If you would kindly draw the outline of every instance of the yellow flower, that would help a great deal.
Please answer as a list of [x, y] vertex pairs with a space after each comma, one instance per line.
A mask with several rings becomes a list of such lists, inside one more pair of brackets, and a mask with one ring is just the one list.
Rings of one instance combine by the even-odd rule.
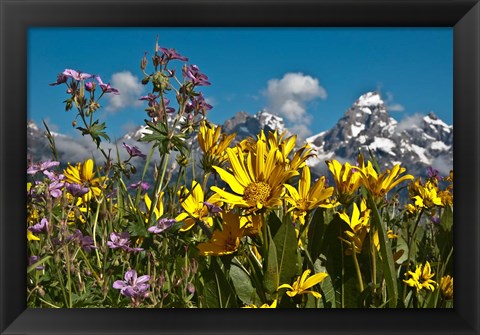
[[[269, 132], [268, 137], [269, 150], [277, 150], [278, 159], [282, 161], [286, 169], [297, 170], [304, 167], [307, 159], [313, 156], [311, 146], [307, 143], [302, 146], [302, 147], [297, 150], [291, 159], [289, 157], [295, 146], [297, 138], [297, 134], [286, 138], [287, 130], [278, 135], [278, 129], [273, 132]], [[262, 130], [261, 136], [258, 138], [265, 140], [265, 137]]]
[[346, 231], [344, 232], [347, 236], [348, 241], [341, 238], [340, 239], [347, 243], [349, 247], [347, 248], [346, 253], [347, 255], [351, 255], [352, 253], [351, 243], [354, 242], [355, 252], [360, 254], [362, 249], [364, 240], [369, 230], [370, 226], [369, 222], [370, 214], [370, 210], [366, 206], [365, 200], [363, 198], [359, 209], [355, 202], [353, 205], [353, 210], [350, 218], [346, 213], [339, 213], [340, 218], [348, 224], [352, 231]]
[[417, 293], [423, 288], [428, 289], [426, 290], [434, 291], [436, 283], [435, 281], [431, 279], [434, 275], [434, 273], [431, 273], [431, 268], [428, 261], [423, 265], [417, 265], [414, 272], [409, 271], [404, 275], [412, 277], [407, 280], [403, 280], [406, 284], [412, 287], [416, 288]]
[[200, 147], [204, 154], [202, 161], [202, 165], [205, 171], [210, 171], [212, 166], [222, 166], [226, 159], [226, 153], [225, 151], [235, 137], [235, 134], [227, 135], [221, 132], [221, 127], [212, 125], [202, 121], [198, 135], [198, 142]]
[[222, 230], [215, 230], [212, 235], [209, 242], [199, 244], [198, 249], [201, 255], [209, 256], [210, 255], [217, 256], [231, 254], [237, 251], [240, 244], [240, 240], [244, 235], [244, 228], [240, 228], [240, 216], [230, 212], [226, 212], [221, 214], [222, 220]]
[[282, 288], [286, 288], [290, 289], [286, 291], [286, 294], [291, 297], [301, 294], [312, 294], [314, 297], [319, 298], [321, 297], [321, 294], [315, 291], [307, 290], [310, 288], [324, 280], [328, 275], [325, 273], [317, 273], [309, 277], [311, 270], [307, 268], [302, 275], [298, 277], [296, 281], [292, 285], [286, 284], [281, 285], [276, 289], [278, 290]]
[[438, 189], [436, 184], [428, 180], [423, 186], [420, 179], [417, 179], [416, 181], [410, 184], [409, 191], [410, 197], [415, 201], [414, 203], [416, 207], [421, 208], [431, 209], [437, 206], [443, 206], [442, 200], [437, 193]]
[[[156, 206], [153, 210], [155, 217], [156, 221], [160, 219], [164, 212], [163, 201], [163, 192], [161, 192], [158, 199]], [[148, 223], [148, 216], [150, 212], [151, 208], [152, 202], [150, 198], [147, 193], [144, 196], [144, 200], [147, 210], [145, 221], [146, 222]]]
[[399, 164], [396, 164], [392, 169], [388, 169], [384, 172], [380, 174], [377, 173], [373, 167], [372, 163], [369, 160], [366, 168], [362, 163], [358, 170], [360, 173], [362, 180], [362, 182], [366, 189], [371, 193], [373, 197], [378, 199], [383, 198], [386, 194], [400, 183], [406, 180], [411, 180], [415, 178], [411, 175], [407, 174], [408, 175], [401, 176], [406, 170], [405, 168], [401, 168]]
[[245, 154], [238, 150], [227, 148], [228, 159], [232, 169], [230, 173], [220, 167], [214, 166], [221, 179], [227, 183], [234, 193], [231, 193], [214, 186], [210, 189], [220, 195], [221, 200], [235, 206], [243, 207], [251, 211], [255, 211], [264, 208], [271, 208], [282, 204], [282, 194], [284, 190], [283, 184], [291, 177], [299, 173], [293, 170], [285, 170], [284, 166], [279, 163], [276, 156], [276, 151], [267, 151], [266, 143], [262, 140], [258, 140], [256, 144], [256, 151]]
[[[185, 212], [181, 213], [175, 218], [177, 222], [183, 221], [184, 224], [180, 231], [186, 231], [192, 228], [197, 220], [201, 221], [209, 226], [213, 226], [213, 219], [210, 215], [208, 208], [205, 204], [204, 193], [201, 186], [197, 181], [193, 180], [192, 183], [192, 188], [190, 191], [183, 187], [179, 190], [179, 194], [188, 194], [185, 199], [180, 199], [183, 208]], [[206, 202], [216, 205], [221, 206], [222, 204], [217, 194], [213, 194]]]
[[31, 231], [27, 229], [27, 240], [30, 241], [36, 241], [40, 240], [40, 238], [34, 235]]
[[240, 222], [241, 222], [240, 226], [245, 228], [245, 235], [250, 236], [252, 236], [260, 234], [262, 229], [263, 223], [264, 218], [262, 214], [257, 214], [259, 215], [253, 215], [245, 216], [241, 217]]
[[[267, 303], [264, 304], [259, 307], [261, 308], [276, 308], [277, 306], [277, 299], [275, 299], [270, 305]], [[253, 304], [250, 304], [243, 307], [244, 308], [258, 308], [257, 306]]]
[[82, 163], [78, 163], [74, 166], [68, 164], [67, 168], [64, 170], [65, 180], [66, 182], [79, 184], [89, 188], [89, 190], [86, 194], [82, 196], [83, 202], [87, 202], [94, 196], [100, 196], [102, 192], [101, 190], [105, 177], [95, 177], [94, 167], [94, 163], [92, 159], [88, 159]]
[[286, 183], [285, 186], [290, 194], [284, 198], [292, 207], [288, 210], [293, 212], [293, 218], [296, 222], [297, 218], [301, 224], [305, 224], [305, 217], [308, 211], [318, 207], [330, 208], [335, 206], [329, 199], [333, 194], [334, 188], [332, 187], [325, 188], [325, 177], [323, 176], [319, 178], [311, 189], [311, 178], [309, 166], [305, 166], [303, 169], [302, 174], [299, 180], [298, 191], [292, 186]]
[[443, 276], [440, 281], [440, 285], [439, 286], [442, 297], [449, 300], [449, 299], [453, 299], [453, 290], [454, 288], [453, 279], [454, 278], [449, 275], [445, 276]]
[[361, 185], [361, 176], [356, 167], [351, 165], [347, 162], [342, 165], [336, 160], [326, 161], [328, 167], [331, 172], [333, 176], [336, 187], [337, 196], [340, 202], [344, 204], [349, 203], [353, 197], [354, 194]]

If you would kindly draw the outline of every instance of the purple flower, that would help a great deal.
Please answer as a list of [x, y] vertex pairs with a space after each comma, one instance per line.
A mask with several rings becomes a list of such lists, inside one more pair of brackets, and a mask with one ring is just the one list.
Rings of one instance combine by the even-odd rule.
[[177, 222], [175, 219], [161, 218], [163, 219], [158, 220], [156, 225], [150, 227], [149, 226], [148, 231], [155, 234], [163, 233], [162, 232], [168, 229], [172, 226]]
[[83, 236], [80, 240], [80, 245], [83, 250], [89, 253], [90, 252], [94, 249], [96, 248], [94, 244], [94, 239], [90, 236]]
[[51, 182], [48, 186], [48, 190], [50, 194], [53, 198], [57, 198], [61, 196], [62, 192], [62, 189], [65, 184], [62, 180], [65, 178], [63, 174], [58, 175], [47, 170], [46, 170], [42, 172], [48, 177]]
[[51, 86], [59, 85], [66, 82], [68, 78], [67, 76], [66, 76], [62, 73], [61, 73], [57, 75], [57, 79], [56, 82], [48, 84]]
[[123, 141], [123, 145], [131, 157], [136, 157], [136, 156], [140, 157], [144, 159], [146, 158], [146, 155], [141, 152], [138, 147], [129, 145], [124, 142]]
[[428, 177], [428, 178], [432, 179], [433, 178], [437, 179], [439, 182], [441, 179], [441, 177], [439, 175], [439, 171], [435, 169], [431, 168], [433, 167], [428, 167], [427, 171]]
[[124, 232], [120, 233], [112, 232], [110, 235], [110, 241], [107, 242], [107, 245], [112, 249], [120, 249], [124, 250], [128, 252], [133, 252], [142, 251], [145, 249], [141, 248], [131, 248], [130, 245], [130, 236], [128, 232]]
[[125, 296], [131, 298], [138, 303], [142, 298], [148, 297], [149, 293], [147, 291], [151, 285], [149, 284], [150, 276], [148, 275], [144, 275], [137, 278], [137, 272], [134, 270], [128, 270], [124, 275], [125, 280], [118, 280], [113, 283], [113, 289], [120, 289], [120, 293]]
[[103, 83], [103, 82], [100, 76], [95, 76], [95, 78], [99, 84], [101, 88], [104, 93], [112, 93], [116, 95], [118, 95], [120, 94], [118, 90], [112, 87], [111, 87], [109, 83], [107, 84]]
[[[156, 95], [149, 93], [149, 94], [145, 96], [142, 96], [138, 99], [144, 101], [148, 101], [148, 106], [151, 107], [156, 107], [160, 106], [160, 103], [156, 100], [160, 97], [157, 95]], [[175, 109], [171, 107], [168, 107], [170, 101], [168, 98], [164, 98], [163, 100], [163, 104], [165, 105], [167, 112], [167, 113], [171, 113], [175, 111]]]
[[183, 76], [189, 78], [194, 85], [201, 86], [207, 86], [212, 84], [208, 82], [208, 78], [205, 74], [201, 73], [197, 65], [191, 65], [187, 67], [185, 66], [183, 69]]
[[148, 101], [148, 106], [153, 107], [158, 105], [158, 103], [156, 100], [160, 96], [149, 93], [149, 94], [145, 96], [142, 96], [138, 99], [144, 101]]
[[28, 228], [28, 230], [32, 232], [33, 233], [40, 233], [47, 229], [48, 225], [48, 221], [46, 218], [42, 218], [40, 222]]
[[80, 197], [87, 193], [88, 193], [89, 189], [88, 187], [84, 187], [83, 185], [75, 183], [66, 183], [66, 185], [65, 186], [68, 192], [75, 197]]
[[437, 216], [430, 216], [429, 218], [431, 222], [437, 225], [441, 224], [440, 223], [440, 218]]
[[54, 181], [48, 185], [48, 190], [51, 197], [56, 198], [60, 197], [62, 194], [62, 189], [65, 183], [57, 181]]
[[217, 213], [222, 212], [222, 209], [220, 207], [208, 202], [204, 202], [202, 203], [206, 206], [210, 213]]
[[150, 187], [149, 183], [145, 182], [139, 181], [136, 183], [134, 183], [130, 185], [129, 184], [129, 188], [134, 189], [138, 189], [136, 188], [141, 187], [142, 191], [147, 191]]
[[200, 92], [198, 96], [199, 97], [192, 97], [191, 100], [191, 108], [197, 112], [206, 111], [210, 110], [213, 108], [212, 105], [208, 104], [205, 99], [202, 93]]
[[[38, 262], [39, 261], [39, 257], [35, 255], [34, 255], [28, 258], [28, 266], [30, 266]], [[39, 265], [34, 268], [37, 270], [43, 270], [44, 268], [44, 266], [43, 265]]]
[[164, 55], [167, 61], [168, 60], [175, 60], [175, 59], [187, 62], [188, 60], [188, 58], [179, 54], [175, 49], [171, 49], [160, 47], [159, 48], [159, 49]]
[[65, 69], [63, 73], [62, 74], [67, 77], [73, 78], [75, 80], [79, 80], [77, 81], [88, 79], [93, 77], [93, 75], [87, 73], [83, 73], [79, 71], [77, 71], [70, 69]]
[[68, 237], [67, 240], [68, 241], [74, 240], [78, 241], [82, 249], [87, 252], [93, 251], [91, 250], [97, 248], [95, 247], [93, 238], [90, 236], [83, 236], [82, 232], [80, 230], [76, 229], [74, 234]]
[[91, 82], [86, 82], [84, 86], [85, 86], [85, 90], [89, 92], [92, 92], [95, 88], [95, 83], [90, 81]]
[[38, 172], [44, 171], [52, 167], [57, 166], [60, 164], [58, 161], [53, 161], [49, 160], [44, 162], [39, 163], [35, 163], [31, 165], [27, 168], [27, 174], [28, 174], [32, 175], [37, 173]]

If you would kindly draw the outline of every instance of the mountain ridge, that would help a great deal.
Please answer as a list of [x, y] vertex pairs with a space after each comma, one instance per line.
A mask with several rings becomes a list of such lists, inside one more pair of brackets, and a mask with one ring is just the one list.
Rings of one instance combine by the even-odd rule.
[[[354, 163], [360, 151], [368, 158], [371, 149], [382, 168], [389, 168], [398, 163], [407, 168], [407, 172], [419, 176], [425, 176], [428, 167], [432, 167], [445, 175], [453, 168], [453, 126], [448, 125], [432, 112], [427, 114], [417, 114], [398, 121], [390, 116], [387, 106], [378, 92], [367, 92], [359, 97], [344, 113], [333, 127], [305, 139], [316, 152], [316, 157], [310, 158], [307, 162], [316, 176], [328, 173], [325, 160], [336, 159], [342, 162], [349, 161]], [[283, 118], [264, 109], [254, 114], [250, 114], [244, 111], [237, 112], [234, 116], [223, 123], [222, 130], [228, 134], [236, 133], [236, 143], [248, 136], [255, 136], [262, 130], [266, 133], [274, 130], [290, 132]], [[27, 125], [27, 133], [28, 153], [34, 161], [45, 160], [49, 146], [45, 136], [33, 122], [29, 121]], [[111, 146], [121, 147], [122, 142], [138, 146], [144, 150], [148, 150], [147, 144], [137, 140], [147, 133], [145, 125], [126, 134]], [[69, 145], [79, 146], [79, 142], [61, 134], [54, 133], [53, 135], [57, 142], [63, 142], [57, 148], [67, 151]], [[95, 148], [86, 137], [84, 141], [85, 148], [90, 157], [94, 154]], [[74, 161], [65, 151], [58, 155], [61, 160]]]

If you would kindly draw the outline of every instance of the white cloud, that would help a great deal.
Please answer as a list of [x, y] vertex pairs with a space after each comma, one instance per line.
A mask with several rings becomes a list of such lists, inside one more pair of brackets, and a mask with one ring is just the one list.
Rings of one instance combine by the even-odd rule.
[[391, 112], [404, 112], [405, 110], [404, 106], [400, 104], [396, 103], [393, 104], [389, 105], [388, 104], [387, 109]]
[[310, 134], [308, 126], [312, 118], [308, 113], [306, 107], [307, 103], [319, 99], [324, 99], [328, 96], [326, 90], [319, 84], [319, 80], [303, 73], [287, 73], [280, 79], [272, 79], [268, 81], [266, 90], [264, 93], [268, 100], [268, 105], [267, 109], [285, 118], [289, 122], [292, 129], [296, 128], [300, 137]]
[[142, 93], [144, 88], [140, 81], [138, 77], [134, 76], [131, 72], [127, 71], [119, 72], [113, 74], [110, 82], [111, 86], [119, 90], [120, 94], [118, 95], [110, 94], [106, 95], [109, 100], [109, 104], [105, 109], [110, 112], [115, 112], [121, 109], [128, 107], [138, 107], [142, 105], [142, 102], [138, 100]]
[[448, 163], [447, 157], [441, 156], [433, 159], [431, 166], [435, 169], [439, 171], [440, 176], [448, 176], [451, 169], [452, 171], [453, 167], [452, 165]]
[[396, 131], [400, 132], [404, 130], [414, 128], [412, 127], [417, 126], [421, 125], [422, 120], [424, 116], [425, 115], [419, 114], [413, 114], [415, 115], [408, 116], [406, 117], [397, 124]]
[[298, 137], [302, 139], [304, 139], [311, 135], [312, 135], [312, 131], [309, 129], [308, 125], [304, 124], [294, 124], [290, 129], [290, 130], [293, 134], [297, 134]]
[[384, 100], [387, 106], [388, 111], [393, 112], [404, 112], [405, 110], [404, 106], [399, 103], [395, 102], [394, 101], [394, 97], [393, 93], [389, 92], [386, 92], [385, 95], [386, 98]]

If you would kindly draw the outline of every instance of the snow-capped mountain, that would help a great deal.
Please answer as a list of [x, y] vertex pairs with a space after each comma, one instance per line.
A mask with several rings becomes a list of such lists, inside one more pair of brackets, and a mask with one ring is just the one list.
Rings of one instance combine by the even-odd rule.
[[345, 113], [332, 129], [310, 137], [306, 140], [316, 149], [318, 155], [316, 159], [310, 159], [309, 164], [319, 170], [324, 166], [324, 160], [332, 158], [342, 161], [355, 162], [359, 152], [363, 152], [365, 157], [369, 157], [368, 149], [371, 149], [381, 166], [388, 168], [398, 163], [407, 168], [407, 172], [417, 175], [425, 175], [427, 167], [432, 166], [445, 175], [453, 166], [453, 127], [446, 124], [433, 113], [408, 117], [403, 121], [399, 122], [389, 115], [386, 105], [377, 92], [368, 92], [360, 97]]
[[263, 129], [266, 135], [269, 131], [273, 131], [277, 129], [280, 132], [287, 131], [283, 118], [264, 109], [253, 115], [251, 115], [243, 111], [236, 113], [234, 117], [228, 120], [226, 120], [221, 129], [228, 134], [235, 133], [237, 134], [236, 139], [238, 141], [249, 136], [256, 138], [256, 135]]
[[[360, 151], [369, 159], [368, 149], [371, 149], [382, 168], [389, 168], [398, 163], [407, 168], [407, 172], [419, 176], [425, 176], [429, 165], [445, 176], [453, 166], [453, 127], [446, 124], [433, 113], [426, 115], [415, 115], [398, 121], [389, 115], [387, 106], [378, 93], [368, 92], [358, 98], [331, 129], [312, 136], [306, 140], [318, 154], [307, 161], [315, 175], [327, 174], [326, 160], [334, 158], [342, 162], [348, 161], [354, 164]], [[222, 125], [222, 130], [227, 133], [237, 133], [236, 142], [248, 136], [255, 137], [262, 129], [266, 133], [271, 130], [288, 131], [283, 118], [266, 110], [262, 110], [253, 115], [240, 111]], [[65, 162], [73, 162], [90, 157], [96, 152], [95, 147], [87, 137], [79, 141], [60, 134], [53, 134], [59, 154], [59, 159]], [[51, 158], [49, 145], [43, 131], [32, 122], [28, 122], [27, 127], [28, 155], [35, 161]], [[108, 144], [110, 148], [121, 147], [123, 142], [134, 145], [147, 152], [146, 143], [137, 141], [147, 132], [145, 126], [140, 126], [136, 129], [126, 134], [115, 143]], [[193, 146], [194, 153], [199, 152], [199, 148]]]

